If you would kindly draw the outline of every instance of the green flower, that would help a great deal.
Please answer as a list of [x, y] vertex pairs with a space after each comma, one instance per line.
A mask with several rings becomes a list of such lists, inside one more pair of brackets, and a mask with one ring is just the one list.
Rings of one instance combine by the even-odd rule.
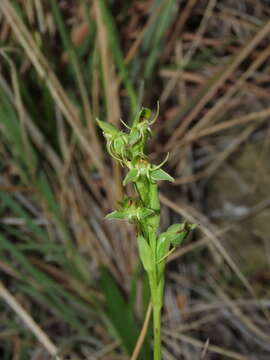
[[152, 132], [150, 127], [156, 120], [158, 116], [159, 110], [159, 106], [156, 114], [152, 120], [150, 120], [151, 116], [151, 110], [147, 108], [142, 108], [141, 110], [135, 118], [133, 122], [132, 127], [130, 127], [121, 120], [125, 127], [129, 129], [127, 149], [130, 159], [134, 159], [138, 157], [142, 158], [142, 159], [146, 158], [144, 153], [144, 149], [146, 142], [151, 135]]
[[141, 177], [145, 177], [152, 183], [154, 183], [161, 180], [166, 180], [174, 183], [174, 179], [167, 173], [163, 170], [161, 168], [167, 160], [169, 155], [168, 153], [165, 159], [161, 164], [157, 165], [153, 165], [146, 160], [144, 159], [140, 159], [135, 162], [131, 162], [126, 165], [128, 165], [130, 169], [123, 181], [123, 185], [125, 185], [129, 183], [130, 182], [135, 182]]
[[133, 147], [137, 143], [142, 142], [143, 147], [145, 145], [146, 141], [151, 134], [150, 124], [151, 126], [152, 122], [152, 120], [150, 123], [151, 110], [146, 108], [142, 108], [137, 118], [135, 118], [134, 122], [131, 128], [128, 129], [130, 129], [129, 138], [129, 146]]
[[108, 152], [113, 158], [117, 160], [123, 165], [123, 163], [127, 160], [127, 152], [126, 148], [128, 143], [128, 134], [124, 133], [124, 132], [119, 130], [111, 124], [97, 119], [98, 126], [103, 130], [103, 134], [106, 139], [106, 145]]
[[138, 199], [134, 199], [126, 196], [122, 202], [120, 202], [120, 209], [115, 211], [114, 211], [106, 216], [107, 219], [127, 220], [131, 222], [137, 222], [142, 220], [149, 216], [154, 214], [155, 212], [154, 210], [144, 207], [140, 200]]

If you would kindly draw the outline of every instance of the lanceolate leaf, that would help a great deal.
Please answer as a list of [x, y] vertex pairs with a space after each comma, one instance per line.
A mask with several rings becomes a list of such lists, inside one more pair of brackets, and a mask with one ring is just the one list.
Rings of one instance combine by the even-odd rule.
[[[112, 335], [118, 339], [129, 355], [131, 355], [135, 345], [137, 339], [139, 335], [139, 328], [136, 322], [132, 307], [125, 301], [124, 297], [112, 275], [105, 268], [101, 268], [101, 277], [100, 281], [101, 287], [105, 296], [105, 306], [106, 318], [104, 317], [105, 322], [109, 325]], [[145, 349], [143, 349], [141, 360], [145, 355]]]
[[157, 262], [158, 262], [168, 253], [170, 246], [170, 242], [166, 235], [166, 233], [164, 233], [159, 236], [157, 246]]
[[143, 236], [139, 235], [137, 239], [138, 244], [139, 254], [141, 260], [144, 268], [148, 272], [152, 270], [153, 265], [151, 248]]

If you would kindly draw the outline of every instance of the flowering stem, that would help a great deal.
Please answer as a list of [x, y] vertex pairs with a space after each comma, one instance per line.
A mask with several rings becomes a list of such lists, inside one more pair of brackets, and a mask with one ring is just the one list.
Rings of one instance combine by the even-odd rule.
[[161, 360], [161, 313], [163, 302], [165, 265], [165, 260], [170, 252], [169, 248], [179, 246], [189, 233], [196, 226], [193, 224], [175, 224], [169, 227], [165, 232], [158, 235], [160, 222], [160, 205], [157, 182], [161, 180], [173, 181], [175, 180], [160, 167], [167, 161], [168, 155], [160, 165], [154, 165], [149, 162], [147, 157], [144, 152], [145, 143], [151, 134], [150, 126], [156, 121], [158, 114], [151, 120], [151, 110], [143, 108], [135, 118], [132, 127], [125, 126], [129, 129], [129, 133], [124, 132], [119, 130], [109, 123], [97, 120], [98, 125], [102, 130], [107, 142], [107, 149], [110, 155], [119, 162], [122, 166], [125, 165], [129, 170], [123, 181], [123, 185], [132, 182], [137, 194], [137, 198], [132, 198], [125, 196], [120, 205], [120, 209], [114, 211], [106, 216], [107, 219], [128, 220], [136, 225], [139, 255], [144, 268], [148, 275], [153, 309], [154, 349], [154, 360]]

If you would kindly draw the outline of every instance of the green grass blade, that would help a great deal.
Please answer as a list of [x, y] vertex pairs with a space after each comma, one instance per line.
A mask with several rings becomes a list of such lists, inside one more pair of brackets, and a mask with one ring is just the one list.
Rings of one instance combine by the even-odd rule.
[[[129, 355], [131, 355], [139, 335], [139, 328], [136, 322], [134, 315], [133, 310], [130, 305], [124, 299], [123, 295], [119, 289], [115, 281], [109, 272], [105, 268], [101, 268], [101, 275], [100, 284], [106, 299], [106, 308], [105, 308], [107, 317], [110, 324], [111, 330], [116, 337], [120, 340], [123, 347]], [[145, 354], [146, 349], [143, 349], [141, 359], [146, 359]]]

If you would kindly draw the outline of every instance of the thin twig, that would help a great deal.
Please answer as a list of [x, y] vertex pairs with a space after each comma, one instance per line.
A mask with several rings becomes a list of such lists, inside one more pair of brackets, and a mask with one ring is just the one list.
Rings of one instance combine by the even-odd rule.
[[137, 341], [132, 355], [130, 360], [136, 360], [138, 357], [147, 333], [147, 331], [151, 315], [152, 309], [152, 305], [153, 304], [149, 303], [145, 318], [140, 334]]

